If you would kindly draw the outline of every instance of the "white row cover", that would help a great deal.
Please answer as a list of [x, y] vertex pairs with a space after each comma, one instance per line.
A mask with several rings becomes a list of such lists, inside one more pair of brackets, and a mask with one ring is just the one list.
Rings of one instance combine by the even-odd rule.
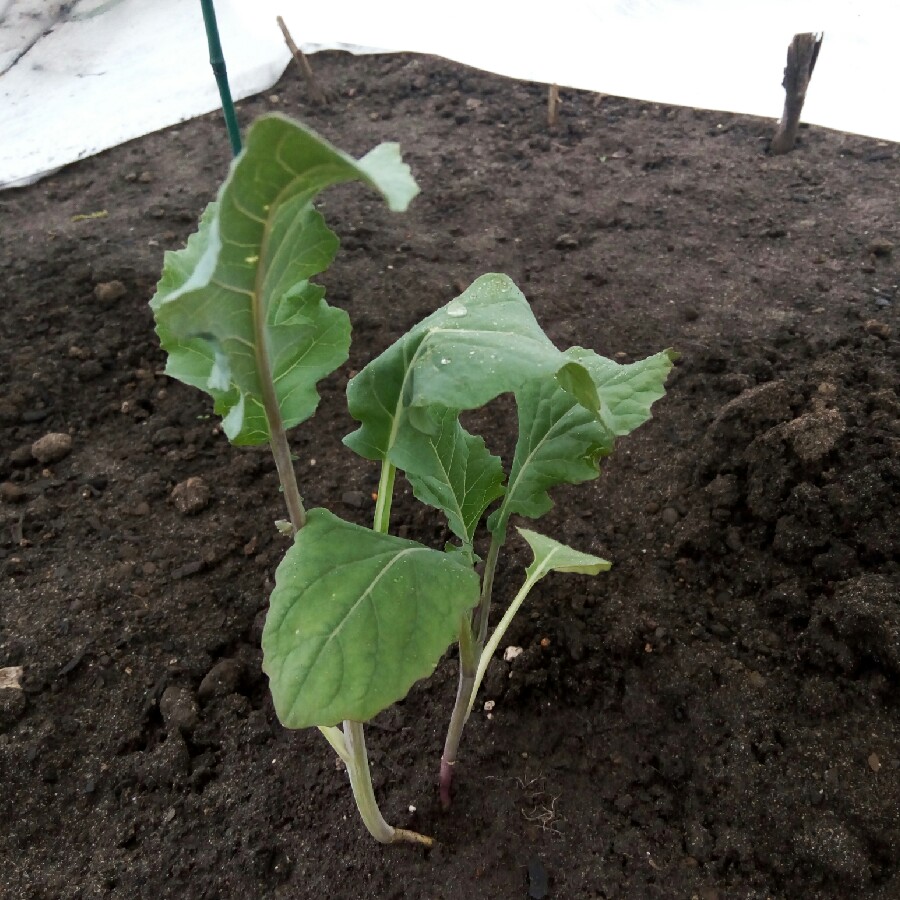
[[[900, 142], [900, 56], [895, 49], [900, 25], [900, 4], [894, 0], [558, 0], [551, 4], [492, 0], [457, 0], [444, 6], [406, 0], [319, 2], [292, 0], [216, 0], [219, 26], [234, 98], [239, 99], [267, 89], [280, 77], [290, 59], [274, 17], [280, 13], [303, 50], [338, 48], [358, 52], [411, 51], [438, 55], [501, 75], [659, 102], [779, 118], [785, 98], [780, 84], [789, 40], [800, 31], [826, 33], [804, 109], [804, 122]], [[139, 136], [215, 109], [220, 103], [210, 66], [199, 0], [0, 0], [0, 188], [29, 183], [61, 166]]]

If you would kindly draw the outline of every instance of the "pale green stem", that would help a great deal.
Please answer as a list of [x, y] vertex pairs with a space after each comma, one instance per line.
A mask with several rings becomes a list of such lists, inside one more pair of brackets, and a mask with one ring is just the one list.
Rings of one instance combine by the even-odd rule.
[[456, 763], [461, 736], [468, 717], [467, 709], [473, 686], [480, 647], [475, 646], [472, 628], [467, 620], [463, 619], [460, 629], [459, 645], [460, 667], [458, 690], [447, 733], [440, 766], [439, 791], [442, 804], [445, 809], [450, 806], [450, 793], [453, 777], [453, 768]]
[[296, 534], [306, 523], [306, 512], [301, 498], [275, 386], [265, 339], [265, 313], [263, 305], [257, 297], [252, 306], [254, 332], [258, 335], [254, 347], [257, 375], [259, 380], [261, 396], [270, 436], [270, 448], [274, 458], [290, 520]]
[[274, 456], [284, 498], [291, 524], [296, 534], [306, 523], [306, 512], [299, 491], [288, 441], [281, 422], [280, 413], [276, 412], [277, 419], [273, 420], [267, 409], [266, 414], [270, 431], [270, 448]]
[[359, 722], [344, 721], [344, 739], [348, 752], [347, 767], [356, 804], [365, 825], [374, 838], [382, 843], [409, 842], [428, 847], [433, 846], [433, 839], [416, 832], [391, 826], [385, 821], [378, 807], [373, 788], [366, 749], [363, 726]]
[[460, 632], [460, 667], [457, 693], [448, 728], [441, 760], [439, 780], [439, 792], [442, 804], [445, 809], [450, 807], [452, 781], [463, 730], [468, 719], [476, 690], [475, 669], [481, 658], [487, 635], [495, 573], [500, 551], [506, 537], [506, 521], [501, 519], [502, 525], [493, 532], [485, 563], [480, 600], [472, 616], [471, 626], [464, 622]]
[[381, 814], [374, 796], [362, 724], [348, 720], [344, 722], [344, 739], [348, 750], [347, 767], [355, 801], [364, 824], [375, 839], [382, 843], [392, 843], [394, 839], [394, 828], [387, 823]]
[[396, 469], [391, 463], [383, 461], [377, 492], [376, 506], [373, 526], [373, 530], [378, 533], [387, 534], [389, 530], [392, 501]]
[[539, 565], [526, 579], [524, 583], [495, 629], [480, 656], [473, 686], [466, 714], [467, 718], [471, 712], [477, 692], [482, 682], [488, 666], [501, 641], [513, 619], [533, 586], [547, 573], [548, 569]]
[[342, 730], [335, 726], [318, 726], [318, 728], [340, 758], [349, 768], [349, 752]]

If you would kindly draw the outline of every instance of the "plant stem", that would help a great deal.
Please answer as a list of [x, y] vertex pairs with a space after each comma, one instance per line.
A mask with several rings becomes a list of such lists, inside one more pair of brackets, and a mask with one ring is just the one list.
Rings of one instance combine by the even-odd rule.
[[409, 842], [428, 847], [433, 847], [433, 839], [413, 831], [392, 827], [384, 819], [379, 809], [374, 795], [362, 724], [357, 722], [344, 721], [344, 738], [348, 752], [347, 766], [355, 801], [363, 821], [372, 836], [381, 843]]
[[334, 726], [317, 726], [319, 730], [343, 762], [349, 766], [349, 753], [345, 739], [342, 730]]
[[270, 432], [270, 448], [274, 457], [289, 517], [295, 533], [301, 529], [306, 523], [306, 512], [300, 494], [289, 446], [276, 401], [275, 422], [269, 412], [267, 403], [266, 413]]
[[533, 586], [549, 571], [544, 566], [538, 566], [534, 571], [530, 573], [492, 634], [479, 659], [473, 687], [468, 705], [467, 715], [471, 712], [475, 697], [483, 679], [489, 663], [499, 644], [516, 614]]
[[464, 622], [460, 632], [460, 664], [458, 688], [442, 754], [439, 779], [439, 791], [442, 805], [446, 810], [450, 805], [450, 794], [459, 745], [472, 705], [476, 669], [482, 654], [487, 634], [494, 578], [500, 550], [505, 540], [505, 525], [493, 533], [485, 564], [480, 602], [473, 613], [471, 627]]
[[201, 5], [206, 31], [211, 64], [220, 94], [226, 126], [233, 154], [236, 157], [241, 152], [241, 138], [228, 80], [224, 55], [222, 50], [213, 0], [201, 0]]
[[380, 533], [387, 534], [389, 530], [391, 510], [396, 468], [393, 464], [385, 461], [382, 466], [377, 493], [376, 507], [374, 516], [373, 531]]
[[475, 646], [471, 627], [465, 619], [461, 623], [459, 644], [460, 652], [460, 668], [458, 688], [455, 704], [452, 712], [440, 765], [439, 790], [442, 805], [445, 810], [450, 807], [450, 793], [460, 740], [468, 717], [468, 705], [474, 681], [480, 648]]
[[274, 458], [290, 520], [295, 533], [306, 524], [306, 512], [302, 502], [278, 399], [274, 384], [268, 350], [265, 339], [266, 329], [264, 304], [259, 300], [258, 291], [252, 305], [253, 327], [256, 337], [254, 352], [264, 410], [270, 437], [270, 448]]
[[472, 625], [476, 643], [477, 651], [479, 655], [485, 643], [489, 620], [494, 578], [500, 552], [506, 536], [506, 528], [504, 524], [492, 534], [491, 541], [486, 559], [482, 585], [481, 597], [478, 606], [474, 612]]

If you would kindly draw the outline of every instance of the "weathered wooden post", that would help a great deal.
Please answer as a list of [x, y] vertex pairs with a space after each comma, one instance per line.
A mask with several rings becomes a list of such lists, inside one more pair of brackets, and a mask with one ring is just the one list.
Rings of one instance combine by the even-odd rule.
[[287, 45], [307, 84], [313, 103], [328, 104], [328, 95], [318, 83], [307, 57], [299, 48], [294, 41], [282, 17], [277, 15], [276, 20]]
[[558, 85], [554, 83], [549, 85], [548, 92], [547, 115], [547, 123], [550, 128], [555, 128], [558, 122], [560, 102]]
[[783, 114], [770, 147], [770, 153], [777, 155], [787, 153], [794, 148], [802, 110], [805, 100], [806, 93], [824, 35], [811, 33], [796, 34], [788, 48], [787, 64], [784, 70], [783, 86], [786, 94]]

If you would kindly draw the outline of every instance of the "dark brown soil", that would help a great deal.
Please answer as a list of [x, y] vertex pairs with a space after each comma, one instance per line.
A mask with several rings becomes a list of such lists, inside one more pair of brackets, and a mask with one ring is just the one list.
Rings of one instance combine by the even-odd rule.
[[[5, 898], [528, 898], [900, 898], [900, 686], [898, 341], [897, 336], [900, 147], [811, 127], [790, 156], [766, 156], [772, 122], [565, 91], [559, 127], [545, 125], [545, 89], [414, 56], [357, 58], [325, 53], [313, 61], [337, 99], [325, 109], [310, 107], [293, 69], [269, 95], [241, 104], [242, 122], [272, 107], [299, 116], [353, 154], [398, 139], [424, 191], [406, 216], [394, 216], [357, 184], [327, 193], [322, 209], [344, 246], [326, 281], [331, 302], [350, 310], [356, 333], [350, 364], [326, 384], [320, 415], [292, 437], [308, 502], [368, 523], [377, 470], [340, 447], [352, 425], [342, 405], [347, 375], [484, 271], [506, 271], [522, 287], [551, 338], [629, 361], [671, 345], [683, 354], [652, 422], [621, 443], [597, 483], [557, 493], [558, 504], [539, 529], [615, 562], [611, 573], [594, 579], [558, 575], [544, 582], [508, 636], [526, 651], [512, 663], [495, 662], [481, 699], [496, 701], [490, 719], [478, 703], [463, 743], [454, 808], [441, 813], [434, 783], [457, 673], [453, 659], [368, 729], [377, 791], [389, 821], [435, 835], [435, 851], [376, 845], [357, 820], [344, 774], [317, 732], [286, 733], [276, 722], [260, 667], [259, 635], [274, 569], [286, 545], [271, 523], [284, 515], [267, 453], [234, 450], [218, 431], [206, 396], [166, 379], [148, 307], [164, 249], [180, 247], [223, 175], [229, 151], [219, 116], [193, 121], [82, 162], [31, 188], [0, 194], [0, 263], [4, 300], [0, 336], [0, 569], [0, 667], [23, 667], [22, 690], [0, 688], [0, 894]], [[438, 547], [446, 535], [436, 513], [418, 510], [401, 488], [394, 526]], [[510, 451], [510, 417], [502, 404], [481, 417], [490, 446]], [[521, 579], [526, 548], [515, 542], [500, 571], [500, 597], [509, 600]], [[57, 461], [37, 462], [31, 444], [52, 433], [71, 435], [71, 449]]]

